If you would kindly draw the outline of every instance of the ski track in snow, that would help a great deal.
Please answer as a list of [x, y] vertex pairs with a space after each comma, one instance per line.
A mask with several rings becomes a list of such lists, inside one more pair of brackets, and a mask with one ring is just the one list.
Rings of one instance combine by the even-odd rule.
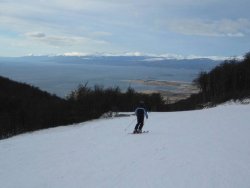
[[238, 105], [234, 104], [203, 110], [183, 112], [159, 113], [149, 113], [149, 119], [145, 121], [144, 130], [151, 130], [148, 134], [133, 135], [127, 133], [133, 131], [134, 123], [126, 132], [125, 129], [136, 117], [126, 117], [103, 120], [97, 120], [70, 126], [55, 128], [24, 134], [0, 141], [0, 180], [2, 188], [78, 188], [82, 187], [91, 188], [110, 188], [114, 187], [125, 188], [139, 187], [148, 188], [164, 188], [168, 187], [175, 188], [250, 188], [250, 182], [250, 109], [250, 105]]

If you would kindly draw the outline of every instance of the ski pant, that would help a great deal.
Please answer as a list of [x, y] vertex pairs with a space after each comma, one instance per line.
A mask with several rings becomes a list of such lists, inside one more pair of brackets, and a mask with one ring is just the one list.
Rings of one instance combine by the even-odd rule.
[[137, 117], [137, 123], [135, 127], [135, 130], [142, 130], [144, 123], [144, 116], [140, 117]]

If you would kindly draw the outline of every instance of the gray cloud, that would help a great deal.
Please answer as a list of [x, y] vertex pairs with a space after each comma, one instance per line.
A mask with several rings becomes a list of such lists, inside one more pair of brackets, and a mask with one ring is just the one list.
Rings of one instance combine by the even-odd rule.
[[33, 40], [37, 42], [41, 42], [46, 44], [48, 45], [60, 47], [65, 46], [70, 46], [89, 45], [93, 45], [97, 44], [102, 45], [108, 44], [108, 42], [103, 40], [98, 40], [86, 37], [67, 36], [65, 35], [46, 35], [45, 33], [39, 32], [29, 32], [24, 35], [29, 39], [27, 40]]
[[25, 37], [26, 36], [34, 38], [45, 38], [46, 37], [45, 33], [39, 32], [27, 32], [29, 33], [25, 33]]

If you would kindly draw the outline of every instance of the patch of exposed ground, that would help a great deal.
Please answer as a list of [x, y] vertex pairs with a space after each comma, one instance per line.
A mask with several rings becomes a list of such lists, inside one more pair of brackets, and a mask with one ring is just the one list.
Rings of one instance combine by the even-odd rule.
[[175, 81], [171, 81], [153, 80], [126, 80], [127, 82], [145, 85], [146, 86], [157, 86], [161, 87], [161, 89], [151, 90], [144, 90], [140, 92], [144, 93], [151, 94], [156, 92], [161, 94], [164, 99], [167, 103], [173, 103], [180, 100], [188, 98], [191, 94], [197, 93], [200, 91], [199, 90], [196, 86], [191, 83], [187, 82]]

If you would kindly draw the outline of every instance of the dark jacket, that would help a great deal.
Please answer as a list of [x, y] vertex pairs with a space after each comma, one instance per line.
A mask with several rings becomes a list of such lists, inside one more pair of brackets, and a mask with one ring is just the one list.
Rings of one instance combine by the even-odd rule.
[[148, 118], [148, 114], [145, 108], [143, 107], [137, 107], [135, 111], [136, 116], [142, 118], [145, 116], [147, 118]]

